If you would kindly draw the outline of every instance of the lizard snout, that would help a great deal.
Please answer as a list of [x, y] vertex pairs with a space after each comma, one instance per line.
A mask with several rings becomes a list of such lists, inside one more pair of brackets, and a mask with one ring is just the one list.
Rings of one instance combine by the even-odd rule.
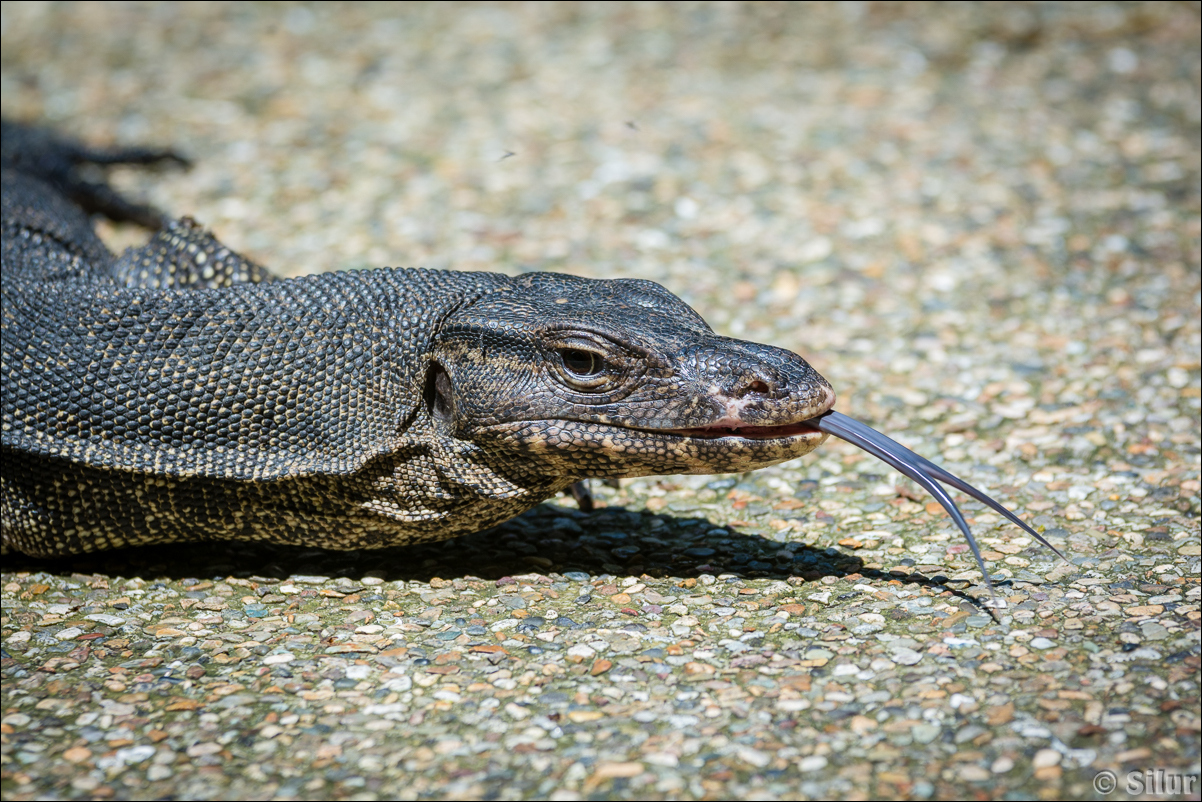
[[695, 367], [698, 385], [712, 411], [703, 425], [731, 427], [776, 425], [801, 421], [826, 411], [834, 403], [834, 393], [827, 382], [800, 356], [784, 349], [716, 337], [718, 343], [695, 346], [683, 362]]

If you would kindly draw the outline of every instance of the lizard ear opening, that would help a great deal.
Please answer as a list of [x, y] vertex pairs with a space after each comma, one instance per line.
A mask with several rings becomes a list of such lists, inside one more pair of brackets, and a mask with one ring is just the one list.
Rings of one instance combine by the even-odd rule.
[[451, 382], [445, 369], [437, 362], [432, 362], [426, 383], [424, 397], [429, 414], [437, 422], [449, 424], [453, 417], [453, 394]]

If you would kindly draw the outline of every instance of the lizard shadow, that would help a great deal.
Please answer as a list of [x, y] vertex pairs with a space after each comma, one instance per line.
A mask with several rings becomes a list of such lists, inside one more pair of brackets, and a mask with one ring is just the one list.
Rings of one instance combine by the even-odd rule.
[[972, 600], [968, 595], [944, 586], [948, 578], [868, 568], [861, 558], [834, 547], [820, 548], [743, 532], [705, 519], [608, 507], [589, 513], [547, 502], [514, 519], [484, 531], [444, 541], [373, 550], [340, 551], [248, 542], [223, 541], [139, 547], [45, 561], [13, 553], [6, 557], [6, 571], [45, 571], [58, 574], [99, 575], [162, 581], [239, 577], [266, 584], [297, 576], [329, 577], [348, 587], [370, 577], [390, 582], [470, 579], [509, 584], [533, 574], [533, 581], [548, 582], [547, 573], [578, 581], [605, 576], [644, 576], [685, 580], [711, 575], [725, 579], [775, 579], [794, 583], [857, 576], [876, 581], [896, 580], [949, 590], [955, 596]]

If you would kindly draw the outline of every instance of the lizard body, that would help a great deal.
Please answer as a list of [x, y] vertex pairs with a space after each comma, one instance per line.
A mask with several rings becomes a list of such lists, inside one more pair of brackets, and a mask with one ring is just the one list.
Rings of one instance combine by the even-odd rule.
[[[470, 534], [514, 516], [585, 478], [748, 471], [802, 456], [834, 433], [884, 461], [931, 492], [963, 532], [992, 591], [980, 549], [944, 484], [977, 498], [1059, 554], [1040, 534], [980, 490], [863, 424], [832, 410], [836, 394], [802, 357], [787, 350], [718, 336], [691, 307], [656, 283], [640, 280], [592, 280], [557, 273], [501, 274], [387, 268], [282, 279], [226, 247], [191, 219], [171, 220], [80, 176], [79, 166], [183, 160], [169, 152], [139, 149], [94, 150], [33, 127], [3, 124], [2, 286], [0, 531], [4, 548], [44, 557], [163, 542], [242, 539], [339, 549], [375, 548]], [[145, 246], [113, 256], [91, 229], [90, 212], [159, 229]]]
[[[88, 189], [65, 190], [51, 140], [49, 157], [29, 163], [6, 158], [3, 213], [3, 539], [5, 547], [42, 557], [175, 540], [254, 539], [331, 548], [382, 547], [473, 532], [514, 516], [584, 478], [751, 470], [810, 452], [826, 435], [801, 423], [829, 409], [835, 394], [802, 358], [785, 350], [718, 337], [692, 309], [657, 284], [636, 280], [597, 281], [557, 274], [505, 275], [405, 269], [329, 273], [281, 281], [228, 249], [190, 220], [168, 222], [147, 245], [113, 258], [95, 236], [86, 215]], [[106, 191], [104, 212], [123, 217], [121, 208]]]

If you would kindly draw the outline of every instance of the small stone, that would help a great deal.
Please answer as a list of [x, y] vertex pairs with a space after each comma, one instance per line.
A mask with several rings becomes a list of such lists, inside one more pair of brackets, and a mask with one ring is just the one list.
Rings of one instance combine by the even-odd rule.
[[798, 772], [807, 773], [818, 771], [824, 768], [828, 765], [828, 760], [825, 756], [817, 755], [804, 757], [798, 761]]
[[1043, 748], [1036, 752], [1032, 760], [1032, 767], [1037, 770], [1048, 767], [1059, 765], [1063, 756], [1059, 751], [1049, 748]]
[[926, 723], [921, 723], [911, 726], [911, 732], [913, 737], [916, 742], [924, 744], [931, 743], [940, 733], [941, 729], [937, 725]]
[[643, 755], [643, 759], [648, 763], [655, 765], [671, 768], [676, 767], [679, 763], [679, 758], [674, 754], [670, 752], [652, 752]]
[[574, 723], [584, 723], [601, 719], [605, 716], [601, 711], [593, 710], [577, 710], [568, 712], [568, 719]]
[[922, 654], [912, 649], [906, 648], [901, 648], [893, 651], [890, 656], [894, 663], [910, 666], [919, 663], [922, 659]]
[[748, 747], [741, 747], [736, 752], [737, 757], [744, 762], [757, 768], [762, 768], [768, 765], [771, 761], [771, 755], [763, 751]]
[[79, 763], [88, 760], [93, 754], [90, 749], [80, 746], [69, 748], [63, 752], [62, 757], [66, 760], [73, 763]]
[[955, 743], [962, 744], [976, 739], [988, 732], [983, 726], [969, 724], [965, 726], [956, 732], [954, 739]]
[[1168, 629], [1161, 624], [1154, 622], [1144, 622], [1140, 624], [1142, 636], [1148, 640], [1161, 640], [1167, 638], [1169, 634]]
[[138, 745], [130, 747], [118, 749], [115, 756], [118, 760], [126, 765], [131, 765], [143, 762], [154, 756], [156, 751], [154, 747], [149, 745]]
[[1163, 605], [1157, 604], [1146, 604], [1148, 605], [1129, 606], [1125, 608], [1125, 612], [1128, 616], [1135, 617], [1144, 617], [1162, 614], [1164, 610]]
[[597, 764], [593, 777], [600, 779], [633, 778], [643, 773], [645, 767], [639, 762], [605, 762]]
[[507, 715], [519, 721], [529, 717], [531, 713], [528, 709], [511, 702], [506, 705], [504, 709]]

